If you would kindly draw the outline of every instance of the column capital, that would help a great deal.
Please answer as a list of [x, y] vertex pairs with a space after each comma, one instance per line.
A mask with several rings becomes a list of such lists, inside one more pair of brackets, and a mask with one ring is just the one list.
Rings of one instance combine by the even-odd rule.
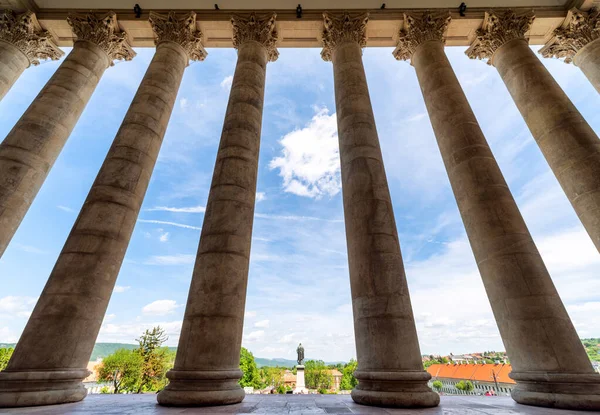
[[485, 13], [485, 17], [481, 28], [476, 31], [476, 38], [472, 44], [465, 53], [470, 59], [488, 59], [488, 64], [492, 66], [494, 53], [502, 46], [508, 42], [517, 39], [525, 39], [525, 35], [529, 30], [532, 23], [535, 18], [533, 11], [518, 14], [511, 9], [503, 11], [490, 11]]
[[26, 55], [32, 65], [38, 65], [40, 61], [46, 59], [57, 60], [65, 54], [60, 50], [53, 40], [50, 32], [43, 30], [38, 22], [34, 13], [30, 11], [17, 15], [11, 10], [6, 10], [0, 14], [0, 40], [13, 45]]
[[157, 47], [162, 42], [173, 42], [178, 44], [186, 51], [189, 60], [196, 61], [202, 61], [206, 58], [207, 54], [202, 43], [203, 37], [202, 32], [196, 28], [196, 13], [192, 11], [184, 15], [178, 15], [171, 11], [167, 15], [154, 12], [150, 12], [149, 21], [156, 36], [155, 43]]
[[451, 20], [450, 12], [434, 14], [430, 12], [426, 12], [420, 15], [416, 15], [404, 14], [404, 26], [399, 33], [397, 46], [392, 54], [398, 60], [411, 60], [412, 57], [418, 46], [427, 41], [439, 41], [445, 44], [445, 34], [448, 26]]
[[592, 8], [587, 13], [576, 8], [572, 8], [568, 13], [561, 27], [557, 28], [553, 33], [553, 37], [539, 52], [543, 57], [550, 58], [550, 57], [563, 58], [565, 63], [571, 63], [575, 55], [586, 45], [600, 38], [600, 8]]
[[117, 20], [116, 13], [111, 11], [103, 15], [91, 13], [86, 14], [74, 13], [69, 14], [67, 20], [78, 40], [88, 41], [96, 45], [106, 52], [111, 62], [110, 66], [114, 65], [113, 60], [132, 60], [136, 54], [127, 41], [127, 34], [120, 30]]
[[322, 35], [323, 49], [321, 53], [323, 60], [327, 61], [331, 61], [333, 52], [337, 46], [345, 42], [357, 42], [361, 48], [365, 48], [367, 39], [366, 34], [366, 27], [369, 20], [369, 13], [365, 13], [353, 16], [346, 12], [342, 14], [332, 14], [325, 12], [323, 15], [323, 30]]
[[278, 32], [276, 26], [276, 14], [274, 13], [262, 16], [257, 16], [255, 12], [248, 15], [235, 15], [231, 17], [231, 22], [233, 29], [233, 45], [235, 49], [239, 49], [240, 45], [247, 41], [254, 41], [263, 45], [267, 50], [269, 62], [275, 62], [279, 55], [276, 45], [278, 38]]

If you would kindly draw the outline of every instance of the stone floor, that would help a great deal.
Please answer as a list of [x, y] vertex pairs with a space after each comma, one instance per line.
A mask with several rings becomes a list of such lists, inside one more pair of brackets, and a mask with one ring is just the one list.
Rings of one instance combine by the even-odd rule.
[[440, 407], [421, 410], [407, 410], [376, 408], [355, 404], [348, 395], [250, 395], [240, 404], [216, 407], [194, 408], [167, 408], [156, 405], [156, 396], [152, 394], [144, 395], [90, 395], [83, 401], [78, 403], [43, 407], [11, 409], [0, 409], [0, 414], [64, 415], [69, 414], [143, 415], [150, 414], [274, 414], [371, 414], [468, 415], [502, 415], [517, 414], [540, 415], [564, 415], [585, 414], [582, 412], [530, 407], [517, 404], [509, 397], [449, 396], [442, 396]]

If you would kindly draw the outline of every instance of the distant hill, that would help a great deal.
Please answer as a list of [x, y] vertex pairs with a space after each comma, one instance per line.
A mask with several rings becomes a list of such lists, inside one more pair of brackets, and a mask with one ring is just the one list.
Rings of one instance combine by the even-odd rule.
[[255, 357], [255, 361], [258, 367], [274, 367], [278, 366], [281, 367], [292, 368], [297, 365], [297, 361], [280, 358], [276, 358], [272, 359]]

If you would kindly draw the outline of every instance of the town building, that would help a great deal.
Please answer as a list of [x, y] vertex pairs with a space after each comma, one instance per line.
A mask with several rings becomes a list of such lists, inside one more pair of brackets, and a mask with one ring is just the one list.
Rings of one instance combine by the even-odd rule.
[[[483, 395], [489, 392], [499, 396], [510, 396], [510, 391], [516, 386], [516, 382], [508, 376], [512, 370], [511, 364], [473, 364], [469, 363], [465, 364], [450, 363], [446, 364], [434, 364], [428, 367], [427, 371], [432, 377], [429, 383], [431, 387], [434, 381], [439, 380], [443, 385], [439, 392], [444, 394], [459, 395], [463, 394], [476, 395]], [[474, 387], [473, 391], [467, 392], [463, 391], [456, 388], [456, 384], [461, 381], [471, 381]]]
[[4, 252], [40, 189], [105, 72], [123, 70], [113, 61], [135, 59], [134, 47], [155, 47], [154, 55], [18, 343], [6, 370], [0, 373], [0, 407], [71, 403], [85, 399], [84, 380], [89, 360], [155, 166], [185, 69], [192, 62], [207, 59], [206, 47], [236, 48], [238, 55], [204, 219], [174, 369], [168, 372], [169, 385], [156, 396], [159, 404], [170, 406], [219, 405], [238, 403], [245, 398], [238, 369], [247, 289], [267, 67], [278, 58], [278, 47], [318, 47], [333, 71], [343, 196], [358, 366], [352, 400], [365, 405], [400, 407], [435, 407], [441, 398], [427, 386], [431, 375], [424, 371], [396, 223], [362, 57], [363, 47], [394, 47], [389, 65], [412, 64], [480, 274], [512, 366], [513, 399], [522, 404], [573, 409], [600, 409], [600, 376], [592, 367], [564, 305], [446, 54], [445, 46], [469, 46], [465, 58], [484, 60], [496, 69], [591, 240], [600, 250], [600, 139], [530, 47], [539, 44], [542, 56], [575, 63], [600, 92], [600, 4], [592, 0], [480, 0], [474, 8], [449, 0], [408, 0], [366, 1], [305, 0], [299, 8], [292, 1], [230, 0], [226, 9], [208, 2], [153, 0], [147, 10], [126, 8], [107, 11], [108, 2], [97, 0], [0, 0], [0, 52], [0, 99], [29, 66], [64, 55], [59, 45], [73, 48], [0, 145], [0, 255]]

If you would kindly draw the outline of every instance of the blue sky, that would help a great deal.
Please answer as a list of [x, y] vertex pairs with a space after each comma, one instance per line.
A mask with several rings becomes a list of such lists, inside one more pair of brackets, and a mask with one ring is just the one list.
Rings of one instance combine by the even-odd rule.
[[[320, 49], [281, 49], [278, 62], [268, 64], [256, 208], [243, 345], [261, 357], [294, 357], [297, 342], [305, 344], [307, 357], [343, 361], [355, 356], [339, 168], [332, 71], [331, 64], [320, 59]], [[366, 48], [364, 62], [391, 191], [422, 352], [442, 354], [504, 349], [472, 256], [429, 121], [413, 68], [407, 63], [394, 60], [391, 48]], [[237, 55], [232, 49], [210, 49], [207, 61], [194, 63], [186, 70], [166, 136], [98, 341], [134, 342], [143, 330], [159, 324], [167, 330], [170, 345], [177, 344], [223, 119]], [[600, 310], [600, 258], [553, 176], [494, 67], [466, 58], [463, 47], [445, 49], [581, 337], [600, 337], [600, 319], [594, 317]], [[0, 342], [16, 342], [47, 279], [152, 56], [154, 49], [138, 49], [136, 59], [109, 67], [45, 183], [0, 262]], [[61, 62], [49, 62], [27, 69], [0, 104], [0, 138], [6, 135]], [[593, 128], [600, 132], [600, 97], [577, 67], [554, 60], [542, 60]]]

